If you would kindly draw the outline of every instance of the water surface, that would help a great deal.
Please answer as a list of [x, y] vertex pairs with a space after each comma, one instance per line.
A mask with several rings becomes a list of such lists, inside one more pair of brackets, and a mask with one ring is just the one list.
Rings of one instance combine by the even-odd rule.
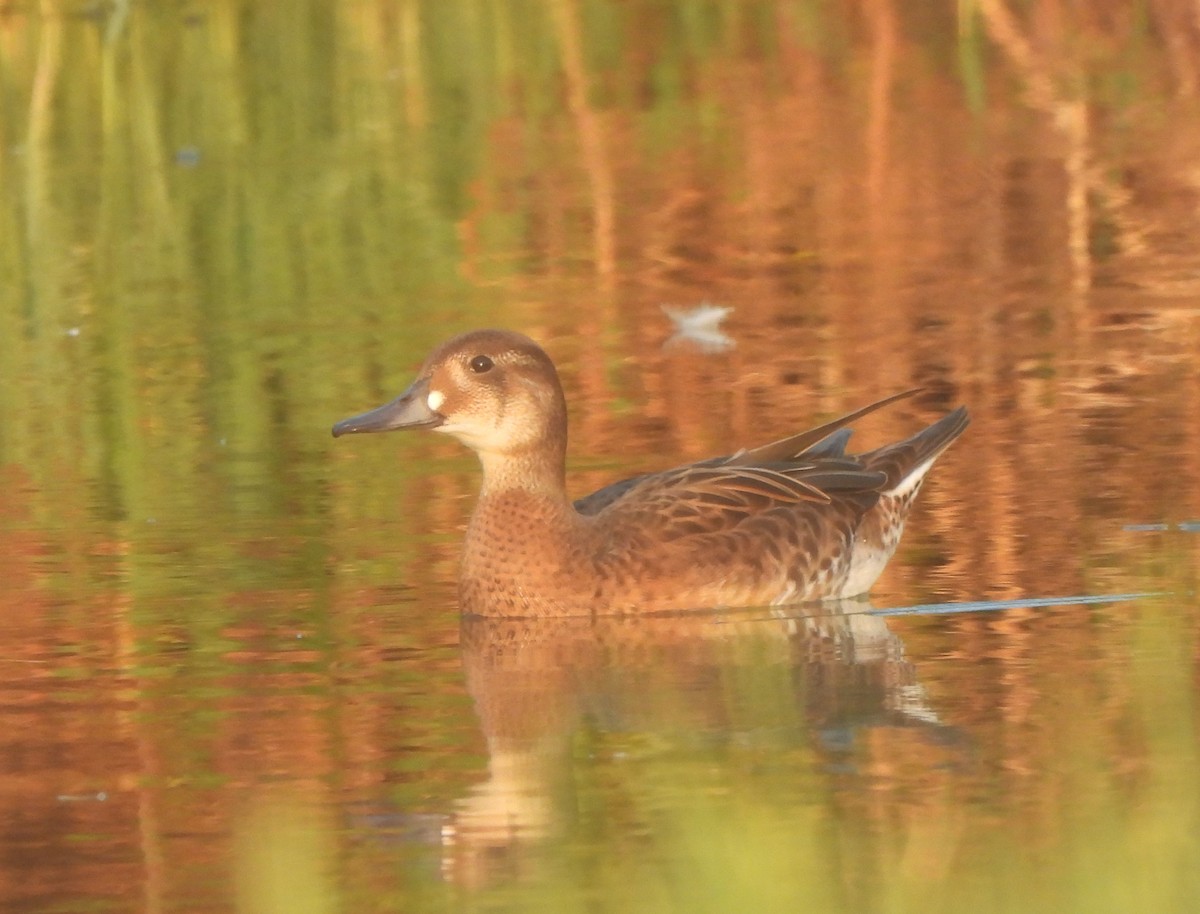
[[[0, 908], [27, 911], [737, 911], [1191, 911], [1200, 901], [1198, 538], [1200, 511], [1199, 35], [1187, 4], [1159, 3], [1133, 18], [1123, 8], [905, 3], [295, 2], [217, 1], [205, 4], [13, 5], [0, 21]], [[913, 385], [925, 393], [864, 422], [855, 440], [865, 448], [906, 434], [964, 402], [975, 422], [934, 471], [872, 602], [833, 607], [528, 624], [460, 621], [453, 585], [459, 544], [479, 475], [472, 456], [441, 436], [328, 437], [331, 422], [394, 396], [431, 346], [455, 331], [489, 325], [515, 327], [541, 340], [560, 365], [571, 409], [571, 489], [579, 495], [618, 477], [770, 440]], [[724, 326], [736, 346], [711, 353], [675, 346], [663, 307], [708, 302], [733, 309]]]

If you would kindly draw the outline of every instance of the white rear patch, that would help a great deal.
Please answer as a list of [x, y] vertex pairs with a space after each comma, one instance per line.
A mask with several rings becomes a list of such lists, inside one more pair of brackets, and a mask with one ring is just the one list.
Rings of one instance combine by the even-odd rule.
[[921, 464], [915, 467], [893, 488], [882, 494], [900, 499], [906, 497], [916, 489], [941, 452], [939, 451]]
[[435, 390], [431, 390], [427, 397], [427, 405], [430, 410], [435, 412], [441, 407], [445, 400], [445, 396], [442, 392]]

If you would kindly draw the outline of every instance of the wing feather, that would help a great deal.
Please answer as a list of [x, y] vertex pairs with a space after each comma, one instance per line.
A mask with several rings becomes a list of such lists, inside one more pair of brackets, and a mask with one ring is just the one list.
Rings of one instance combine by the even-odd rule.
[[889, 477], [884, 467], [875, 467], [843, 451], [851, 431], [845, 426], [879, 409], [920, 392], [915, 388], [886, 398], [808, 431], [755, 448], [661, 472], [641, 475], [617, 482], [575, 502], [577, 512], [590, 516], [605, 515], [604, 521], [626, 525], [646, 524], [662, 536], [732, 529], [746, 519], [776, 508], [807, 502], [827, 505], [836, 500], [856, 511], [865, 511], [875, 504]]
[[[674, 477], [676, 473], [723, 467], [760, 467], [808, 458], [812, 460], [839, 458], [852, 461], [854, 469], [863, 470], [863, 464], [846, 457], [843, 452], [850, 434], [847, 425], [894, 402], [911, 397], [920, 392], [921, 388], [914, 388], [883, 399], [810, 430], [752, 449], [742, 450], [730, 455], [709, 459], [684, 467], [659, 473], [643, 474], [613, 483], [576, 501], [573, 506], [581, 514], [590, 516], [598, 514], [644, 482], [661, 477]], [[811, 489], [824, 490], [824, 484], [816, 482], [816, 476], [809, 478], [808, 497], [827, 502], [827, 496], [815, 494]], [[862, 479], [842, 479], [841, 491], [859, 487]]]

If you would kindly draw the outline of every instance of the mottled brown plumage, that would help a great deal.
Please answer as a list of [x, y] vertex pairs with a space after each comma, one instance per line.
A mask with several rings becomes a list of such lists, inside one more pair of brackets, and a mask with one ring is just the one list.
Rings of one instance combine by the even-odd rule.
[[961, 407], [907, 440], [860, 455], [845, 454], [850, 422], [916, 391], [897, 394], [813, 430], [749, 450], [615, 483], [572, 504], [565, 491], [566, 406], [556, 370], [542, 349], [526, 336], [486, 329], [453, 338], [429, 356], [412, 386], [394, 402], [334, 426], [334, 435], [405, 428], [427, 428], [450, 434], [476, 451], [483, 467], [482, 492], [466, 533], [459, 589], [464, 612], [497, 616], [538, 616], [640, 612], [728, 605], [758, 605], [856, 596], [869, 590], [897, 546], [906, 515], [930, 465], [968, 425], [967, 411]]

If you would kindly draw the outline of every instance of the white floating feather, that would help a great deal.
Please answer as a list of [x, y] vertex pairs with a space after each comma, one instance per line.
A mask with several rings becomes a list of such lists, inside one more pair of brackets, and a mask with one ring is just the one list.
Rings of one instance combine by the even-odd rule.
[[690, 309], [666, 305], [661, 305], [662, 311], [671, 319], [676, 332], [664, 343], [664, 348], [682, 345], [690, 345], [704, 352], [721, 352], [732, 348], [736, 345], [735, 341], [720, 329], [720, 323], [733, 311], [731, 307], [714, 305], [708, 302], [704, 302]]

